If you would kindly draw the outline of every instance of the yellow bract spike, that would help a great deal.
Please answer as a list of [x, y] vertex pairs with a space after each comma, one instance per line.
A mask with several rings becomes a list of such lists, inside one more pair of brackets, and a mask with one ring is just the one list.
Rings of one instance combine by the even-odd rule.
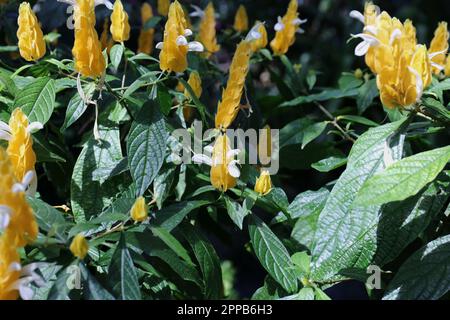
[[123, 6], [121, 0], [116, 0], [114, 4], [113, 11], [111, 15], [111, 25], [110, 30], [114, 41], [119, 42], [123, 42], [128, 40], [130, 35], [130, 26], [128, 20], [128, 15]]
[[262, 36], [258, 39], [256, 39], [251, 42], [252, 50], [254, 52], [266, 47], [268, 43], [267, 31], [263, 23], [259, 22], [256, 22], [257, 24], [259, 23], [259, 26], [257, 30], [260, 34]]
[[236, 13], [234, 23], [234, 29], [239, 32], [242, 32], [248, 30], [249, 26], [248, 17], [247, 12], [245, 6], [241, 5], [240, 5]]
[[72, 51], [75, 63], [75, 68], [81, 75], [91, 77], [100, 77], [104, 72], [106, 65], [105, 60], [102, 53], [101, 46], [95, 27], [95, 23], [94, 0], [77, 0], [77, 3], [74, 7], [75, 33], [75, 39]]
[[170, 4], [170, 0], [158, 0], [157, 5], [158, 13], [163, 16], [168, 16]]
[[81, 234], [77, 234], [73, 239], [70, 246], [70, 250], [74, 256], [81, 260], [83, 260], [87, 254], [89, 249], [89, 245], [87, 241], [83, 235]]
[[15, 246], [11, 244], [5, 236], [1, 236], [0, 239], [0, 300], [16, 300], [19, 296], [19, 292], [17, 288], [14, 288], [14, 283], [16, 283], [20, 276], [20, 270], [15, 270], [12, 266], [19, 264], [20, 266], [20, 259], [19, 255]]
[[220, 50], [220, 46], [217, 44], [216, 33], [216, 29], [215, 12], [214, 7], [212, 2], [209, 2], [204, 12], [204, 15], [200, 23], [199, 30], [198, 39], [204, 46], [206, 50], [204, 54], [208, 58], [214, 53]]
[[130, 211], [131, 218], [135, 221], [140, 222], [145, 221], [148, 217], [148, 206], [145, 201], [145, 198], [141, 196], [142, 197], [137, 198], [131, 210]]
[[260, 176], [256, 181], [254, 189], [254, 191], [260, 194], [260, 195], [264, 195], [268, 194], [271, 190], [272, 188], [272, 184], [270, 175], [268, 171], [267, 170], [263, 170], [260, 175]]
[[281, 55], [286, 54], [289, 48], [295, 41], [295, 37], [296, 33], [299, 28], [299, 25], [297, 21], [298, 17], [298, 11], [297, 13], [298, 5], [297, 0], [291, 0], [288, 7], [287, 11], [285, 15], [278, 24], [279, 28], [276, 32], [275, 38], [270, 43], [272, 49], [275, 55]]
[[7, 153], [14, 169], [15, 176], [18, 181], [22, 181], [28, 171], [35, 171], [36, 156], [33, 150], [33, 141], [31, 135], [27, 130], [29, 123], [27, 116], [22, 111], [20, 108], [16, 108], [12, 113], [9, 121], [9, 125], [11, 132], [11, 138], [8, 142]]
[[149, 4], [145, 2], [141, 7], [141, 17], [142, 27], [139, 35], [138, 42], [138, 52], [146, 53], [146, 54], [150, 55], [153, 51], [154, 33], [154, 29], [152, 28], [145, 30], [144, 26], [148, 20], [150, 20], [153, 16], [153, 12], [152, 8]]
[[[448, 50], [449, 46], [448, 42], [449, 40], [449, 34], [447, 24], [447, 22], [440, 22], [436, 30], [435, 29], [434, 37], [431, 42], [429, 50], [428, 49], [429, 54], [434, 55], [431, 59], [432, 62], [443, 67], [445, 62], [446, 54]], [[439, 74], [441, 71], [441, 69], [434, 66], [432, 69], [434, 74]]]
[[183, 36], [187, 27], [183, 9], [177, 0], [170, 5], [167, 23], [166, 21], [164, 33], [163, 46], [160, 55], [160, 66], [161, 70], [166, 71], [183, 72], [187, 67], [187, 59], [188, 45], [180, 44], [178, 42], [180, 36]]
[[227, 129], [236, 117], [239, 111], [240, 102], [249, 66], [249, 62], [252, 51], [251, 42], [243, 40], [238, 45], [231, 64], [229, 76], [227, 83], [227, 85], [222, 94], [222, 99], [218, 105], [218, 110], [215, 119], [215, 127], [219, 129]]
[[45, 40], [44, 42], [43, 34], [36, 16], [32, 10], [29, 3], [25, 2], [22, 2], [19, 8], [18, 27], [17, 33], [18, 43], [20, 54], [25, 60], [30, 61], [36, 61], [45, 55], [46, 51]]
[[221, 134], [216, 140], [213, 148], [212, 157], [212, 164], [210, 174], [211, 184], [217, 189], [224, 192], [231, 188], [235, 186], [237, 182], [236, 178], [230, 175], [229, 171], [228, 166], [234, 158], [229, 155], [229, 152], [231, 149], [229, 140], [226, 134]]

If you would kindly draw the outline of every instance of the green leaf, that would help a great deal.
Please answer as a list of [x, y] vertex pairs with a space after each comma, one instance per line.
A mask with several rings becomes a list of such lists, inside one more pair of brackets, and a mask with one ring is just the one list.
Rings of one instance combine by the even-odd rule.
[[302, 149], [308, 144], [317, 138], [322, 134], [325, 129], [327, 125], [327, 122], [319, 122], [305, 128], [303, 135], [302, 144]]
[[347, 167], [334, 186], [318, 219], [312, 251], [312, 277], [316, 280], [331, 279], [337, 275], [341, 269], [356, 267], [365, 268], [370, 262], [376, 248], [376, 226], [381, 207], [367, 207], [363, 208], [352, 206], [357, 193], [367, 179], [384, 168], [383, 163], [385, 148], [388, 140], [394, 159], [400, 159], [402, 152], [402, 145], [403, 139], [394, 134], [402, 130], [403, 120], [370, 129], [358, 138], [349, 155]]
[[195, 229], [192, 225], [186, 223], [181, 226], [182, 233], [192, 248], [192, 249], [200, 267], [203, 277], [204, 283], [203, 290], [205, 299], [219, 299], [223, 296], [222, 275], [220, 260], [210, 242], [204, 237], [200, 231]]
[[375, 175], [366, 181], [356, 197], [354, 205], [361, 206], [379, 205], [391, 202], [404, 200], [418, 193], [425, 185], [434, 180], [443, 169], [450, 159], [450, 146], [424, 152], [408, 157], [396, 162], [389, 166], [383, 171]]
[[375, 127], [379, 126], [379, 124], [371, 120], [361, 116], [349, 115], [342, 115], [337, 117], [337, 120], [344, 120], [352, 123], [356, 123], [369, 126], [370, 127]]
[[161, 84], [157, 84], [157, 98], [160, 109], [163, 114], [167, 116], [170, 112], [173, 104], [172, 101], [172, 97], [169, 93], [167, 87]]
[[[8, 73], [2, 70], [0, 70], [0, 84], [2, 84], [8, 93], [14, 98], [18, 89], [16, 85]], [[1, 86], [0, 88], [3, 93], [3, 89]]]
[[66, 151], [59, 145], [54, 141], [44, 135], [43, 132], [38, 132], [33, 134], [33, 148], [36, 154], [37, 162], [66, 162], [65, 155]]
[[314, 300], [315, 296], [313, 288], [307, 287], [305, 287], [301, 289], [298, 294], [297, 297], [298, 300]]
[[376, 80], [377, 79], [371, 79], [363, 84], [359, 89], [358, 91], [358, 95], [356, 103], [357, 103], [358, 111], [359, 114], [363, 114], [367, 108], [371, 105], [374, 99], [379, 96], [379, 91], [377, 87]]
[[436, 100], [432, 98], [425, 98], [421, 100], [423, 104], [428, 110], [430, 112], [443, 121], [448, 122], [450, 119], [450, 112], [441, 102]]
[[113, 291], [120, 300], [137, 300], [141, 299], [141, 296], [137, 274], [134, 264], [126, 245], [125, 238], [122, 234], [116, 249], [111, 260], [108, 270], [108, 279], [111, 285]]
[[96, 169], [110, 167], [122, 159], [122, 154], [120, 142], [119, 127], [108, 127], [99, 124], [100, 141], [96, 141], [93, 136], [85, 144], [75, 164], [72, 176], [71, 187], [71, 199], [72, 209], [76, 222], [82, 222], [99, 213], [113, 202], [113, 196], [119, 192], [118, 188], [123, 182], [124, 178], [119, 176], [109, 180], [103, 184], [93, 179], [93, 173]]
[[44, 124], [49, 120], [53, 112], [55, 104], [55, 83], [53, 79], [47, 77], [43, 77], [37, 79], [29, 85], [24, 88], [16, 98], [14, 102], [14, 109], [20, 107], [24, 113], [28, 116], [30, 122], [34, 122], [37, 121]]
[[127, 144], [128, 160], [131, 174], [136, 185], [136, 196], [142, 196], [158, 173], [163, 163], [166, 150], [167, 137], [167, 133], [164, 119], [156, 106], [151, 102], [144, 105], [132, 125], [128, 137]]
[[229, 197], [225, 196], [225, 202], [228, 214], [232, 220], [240, 230], [242, 230], [243, 222], [244, 218], [250, 213], [251, 213], [251, 209], [254, 203], [254, 201], [250, 198], [249, 197], [245, 199], [243, 205], [241, 206], [240, 204]]
[[[66, 114], [64, 122], [60, 130], [62, 132], [64, 131], [79, 119], [83, 115], [87, 108], [87, 105], [81, 98], [77, 91], [72, 97], [69, 102], [67, 106]], [[83, 88], [85, 95], [89, 100], [95, 89], [95, 83], [91, 83]]]
[[40, 229], [46, 231], [48, 237], [56, 236], [61, 242], [65, 243], [67, 240], [67, 236], [65, 232], [70, 224], [66, 220], [63, 215], [65, 214], [57, 210], [43, 201], [39, 199], [31, 197], [27, 197], [28, 202], [32, 208], [36, 219]]
[[292, 261], [294, 265], [298, 267], [300, 272], [305, 275], [308, 275], [310, 272], [311, 256], [305, 251], [301, 252], [298, 252], [293, 255], [292, 254], [291, 261]]
[[331, 300], [331, 298], [323, 291], [319, 288], [315, 288], [315, 296], [316, 300]]
[[335, 169], [339, 168], [347, 164], [347, 159], [346, 157], [338, 156], [332, 156], [325, 159], [323, 159], [313, 164], [310, 166], [320, 172], [329, 172]]
[[151, 29], [157, 26], [158, 24], [162, 19], [162, 17], [160, 16], [154, 16], [145, 22], [145, 23], [143, 27], [144, 31], [145, 30]]
[[113, 46], [110, 51], [110, 58], [112, 66], [116, 69], [118, 68], [121, 62], [123, 56], [124, 50], [124, 46], [121, 44], [117, 44]]
[[175, 178], [176, 167], [168, 165], [163, 165], [160, 171], [156, 177], [155, 176], [153, 187], [154, 191], [153, 195], [153, 199], [156, 199], [156, 203], [159, 210], [162, 208], [163, 203], [169, 195]]
[[81, 273], [83, 280], [83, 294], [87, 300], [115, 300], [113, 296], [102, 286], [96, 278], [92, 275], [84, 264], [85, 263], [80, 263], [79, 265]]
[[209, 204], [209, 201], [198, 200], [196, 201], [186, 201], [174, 204], [170, 206], [166, 207], [159, 211], [155, 214], [155, 218], [150, 220], [150, 225], [152, 226], [165, 228], [166, 230], [171, 231], [179, 224], [183, 221], [187, 214], [196, 209], [205, 205]]
[[294, 270], [294, 266], [291, 261], [289, 253], [283, 244], [267, 225], [256, 216], [252, 215], [249, 220], [249, 233], [254, 251], [261, 264], [272, 277], [287, 291], [291, 293], [296, 292], [298, 287], [297, 278]]
[[403, 201], [390, 203], [383, 208], [378, 227], [377, 236], [379, 240], [376, 253], [374, 259], [375, 264], [382, 266], [396, 258], [402, 251], [420, 235], [439, 214], [444, 207], [450, 195], [450, 179], [448, 175], [442, 174], [438, 179], [415, 196]]
[[163, 228], [159, 227], [150, 227], [151, 230], [154, 235], [159, 238], [170, 248], [181, 258], [188, 263], [192, 265], [194, 265], [187, 251], [182, 245], [170, 232]]
[[[326, 188], [322, 188], [317, 191], [306, 191], [296, 196], [296, 197], [287, 208], [287, 211], [291, 219], [296, 219], [300, 217], [304, 217], [308, 216], [312, 214], [319, 213], [323, 208], [327, 199], [329, 192]], [[273, 223], [283, 222], [287, 220], [287, 217], [282, 213], [280, 213], [274, 218]]]
[[333, 89], [327, 89], [319, 93], [306, 96], [300, 96], [290, 101], [285, 102], [280, 105], [280, 107], [291, 107], [299, 105], [316, 101], [320, 102], [321, 101], [325, 101], [335, 99], [340, 99], [348, 97], [353, 97], [357, 96], [359, 92], [359, 88], [354, 88], [349, 90]]
[[416, 252], [409, 258], [405, 262], [400, 268], [390, 283], [382, 300], [436, 300], [443, 296], [450, 288], [450, 236], [447, 235], [432, 241]]

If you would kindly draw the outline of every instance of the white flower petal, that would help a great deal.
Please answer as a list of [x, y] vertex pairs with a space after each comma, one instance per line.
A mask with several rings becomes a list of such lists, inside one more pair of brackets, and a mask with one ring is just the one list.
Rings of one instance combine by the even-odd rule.
[[374, 35], [377, 35], [378, 31], [377, 27], [374, 25], [369, 25], [365, 26], [363, 30], [366, 32], [368, 32]]
[[237, 160], [233, 160], [228, 164], [227, 168], [230, 175], [235, 178], [239, 178], [240, 174], [240, 170], [237, 166], [238, 161]]
[[233, 158], [238, 155], [240, 154], [240, 150], [238, 149], [231, 149], [233, 150], [229, 150], [227, 153], [227, 158], [229, 158], [233, 157]]
[[188, 42], [186, 38], [182, 35], [178, 36], [176, 40], [176, 44], [179, 46], [183, 46], [188, 45]]
[[184, 32], [184, 36], [187, 37], [191, 36], [193, 33], [191, 29], [185, 29]]
[[212, 159], [209, 157], [203, 154], [196, 154], [192, 156], [192, 161], [197, 164], [206, 164], [210, 166], [212, 166]]
[[365, 19], [363, 14], [360, 12], [356, 10], [352, 10], [349, 14], [350, 17], [354, 19], [356, 19], [362, 23], [364, 24], [365, 23]]
[[357, 56], [364, 56], [368, 51], [370, 47], [370, 43], [366, 41], [363, 41], [357, 45], [355, 49], [354, 54]]
[[21, 269], [21, 264], [18, 262], [14, 262], [9, 265], [9, 271], [13, 272], [18, 271], [22, 270]]
[[14, 193], [24, 192], [26, 191], [26, 187], [25, 189], [24, 186], [20, 183], [16, 183], [12, 186], [12, 190], [10, 190]]
[[29, 124], [27, 128], [27, 132], [33, 134], [31, 133], [35, 133], [40, 130], [43, 129], [43, 124], [39, 122], [36, 121]]
[[85, 94], [84, 93], [81, 83], [81, 75], [82, 74], [78, 73], [77, 80], [77, 90], [80, 97], [83, 102], [84, 100], [84, 103], [87, 103], [87, 99]]
[[280, 22], [279, 22], [275, 24], [274, 29], [276, 31], [280, 31], [284, 29], [284, 24]]
[[419, 73], [413, 68], [409, 66], [408, 67], [409, 71], [413, 73], [416, 79], [416, 86], [417, 100], [415, 101], [419, 101], [422, 95], [423, 91], [423, 82], [421, 77]]
[[204, 151], [206, 151], [206, 152], [211, 154], [212, 153], [214, 148], [213, 145], [209, 145], [205, 147], [204, 146]]
[[5, 230], [8, 226], [10, 221], [11, 212], [1, 211], [0, 212], [0, 231], [1, 231]]
[[0, 120], [0, 130], [7, 131], [5, 132], [11, 133], [11, 130], [8, 124]]
[[102, 4], [106, 6], [109, 10], [112, 10], [113, 9], [113, 5], [110, 1], [106, 0], [95, 0], [95, 6], [101, 5]]
[[398, 29], [393, 30], [393, 31], [390, 36], [390, 45], [392, 45], [394, 41], [402, 35], [402, 34], [401, 30], [397, 28]]
[[445, 68], [445, 67], [439, 64], [432, 61], [431, 60], [431, 64], [432, 66], [440, 71], [444, 70]]
[[303, 20], [299, 18], [297, 18], [293, 20], [292, 23], [293, 25], [298, 26], [307, 22], [307, 19], [303, 19]]
[[20, 297], [24, 300], [30, 300], [33, 298], [34, 292], [31, 288], [24, 284], [22, 286], [22, 283], [19, 287], [19, 289]]
[[443, 51], [433, 52], [428, 54], [429, 58], [432, 59], [436, 56], [442, 54], [446, 54], [448, 50], [441, 50]]
[[33, 170], [29, 170], [24, 176], [22, 180], [22, 184], [25, 188], [29, 188], [28, 187], [35, 176], [35, 172]]
[[0, 131], [0, 140], [3, 140], [10, 141], [12, 138], [11, 134], [5, 131], [1, 130]]
[[204, 47], [203, 46], [200, 42], [196, 41], [193, 41], [188, 43], [188, 51], [198, 52], [202, 52], [204, 51]]
[[157, 49], [162, 50], [163, 48], [163, 42], [158, 42], [155, 47]]
[[198, 6], [192, 4], [191, 6], [194, 10], [195, 11], [189, 14], [192, 17], [203, 17], [204, 15], [204, 11]]

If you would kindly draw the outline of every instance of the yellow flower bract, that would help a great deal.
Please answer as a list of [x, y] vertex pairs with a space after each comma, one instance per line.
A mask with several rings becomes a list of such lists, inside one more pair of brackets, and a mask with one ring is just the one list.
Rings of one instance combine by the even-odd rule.
[[164, 71], [183, 72], [187, 67], [187, 61], [188, 45], [177, 45], [177, 39], [179, 36], [184, 34], [187, 27], [184, 11], [178, 1], [174, 1], [170, 6], [168, 15], [168, 19], [165, 25], [163, 43], [163, 47], [160, 53], [160, 68]]
[[100, 77], [103, 73], [106, 67], [104, 58], [102, 52], [101, 45], [95, 27], [95, 23], [94, 0], [77, 0], [77, 3], [74, 7], [75, 33], [75, 40], [72, 52], [75, 62], [75, 69], [84, 76], [91, 77]]
[[18, 27], [17, 33], [18, 43], [20, 54], [25, 60], [30, 61], [36, 61], [45, 55], [46, 51], [45, 40], [44, 42], [43, 34], [36, 16], [32, 10], [29, 3], [25, 2], [22, 2], [19, 8]]
[[119, 42], [123, 42], [128, 40], [130, 36], [130, 26], [128, 20], [128, 15], [123, 6], [121, 0], [116, 0], [114, 4], [113, 11], [111, 15], [111, 25], [110, 30], [114, 41]]
[[220, 50], [220, 46], [217, 44], [216, 33], [215, 11], [212, 1], [207, 6], [204, 12], [204, 15], [200, 23], [199, 30], [198, 39], [204, 46], [207, 51], [203, 54], [207, 57], [209, 57], [214, 53]]

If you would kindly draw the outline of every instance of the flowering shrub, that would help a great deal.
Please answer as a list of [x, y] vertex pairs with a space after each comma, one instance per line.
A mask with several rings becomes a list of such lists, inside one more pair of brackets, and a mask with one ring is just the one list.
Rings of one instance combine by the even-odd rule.
[[[446, 22], [440, 22], [430, 42], [419, 43], [413, 20], [402, 21], [371, 3], [346, 13], [346, 19], [361, 31], [347, 36], [359, 69], [341, 74], [335, 87], [318, 86], [321, 74], [305, 54], [300, 60], [293, 46], [307, 37], [309, 24], [296, 0], [283, 1], [283, 15], [267, 21], [254, 16], [243, 3], [229, 3], [234, 13], [227, 21], [219, 2], [200, 1], [200, 6], [165, 0], [130, 4], [120, 0], [58, 0], [68, 21], [56, 31], [47, 32], [42, 11], [54, 1], [31, 3], [0, 2], [0, 14], [17, 13], [16, 41], [5, 31], [8, 44], [0, 46], [0, 299], [224, 299], [229, 298], [323, 300], [334, 298], [335, 285], [357, 281], [364, 289], [361, 295], [375, 299], [440, 299], [450, 288], [450, 241], [449, 230], [450, 174], [446, 165], [450, 159], [448, 92], [450, 85], [449, 31]], [[237, 276], [246, 262], [257, 276], [250, 293], [242, 293]]]

